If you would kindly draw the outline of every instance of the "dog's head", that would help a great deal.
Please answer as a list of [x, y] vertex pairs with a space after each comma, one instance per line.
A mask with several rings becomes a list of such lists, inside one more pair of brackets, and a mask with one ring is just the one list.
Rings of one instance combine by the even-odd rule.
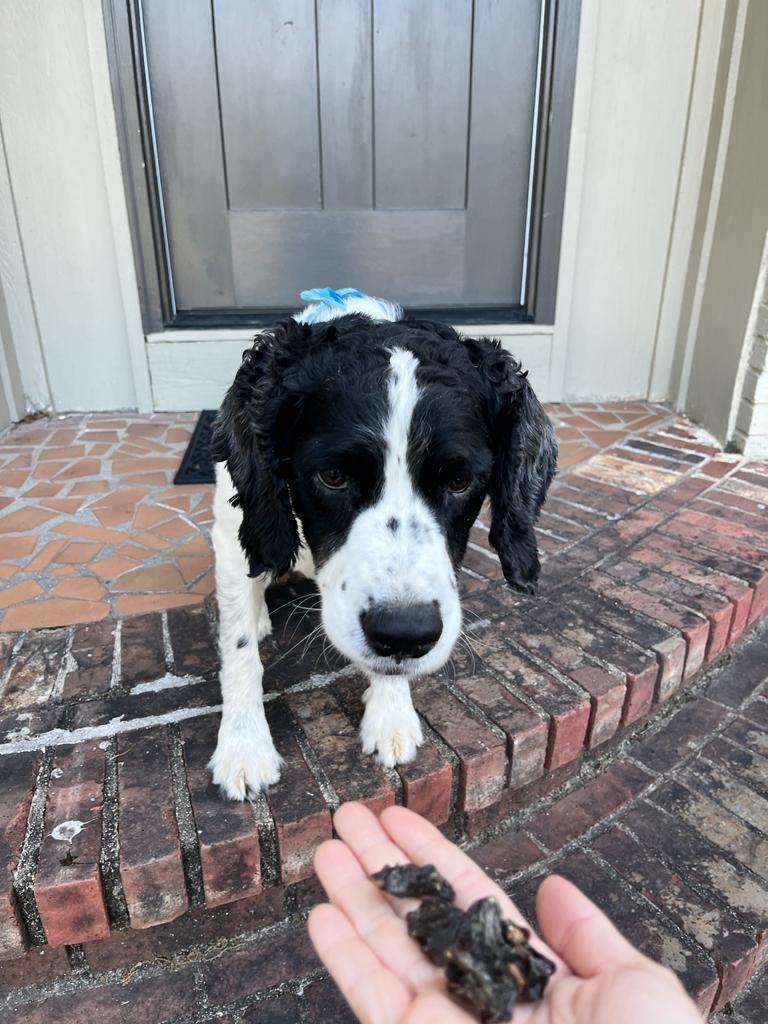
[[243, 515], [240, 537], [252, 574], [282, 575], [293, 566], [303, 536], [314, 558], [325, 630], [332, 643], [349, 659], [375, 673], [415, 675], [434, 671], [446, 661], [458, 636], [461, 619], [456, 577], [472, 526], [486, 495], [490, 495], [492, 515], [490, 538], [511, 587], [532, 593], [540, 569], [533, 526], [554, 472], [557, 449], [551, 425], [520, 368], [495, 340], [462, 338], [445, 325], [413, 320], [378, 322], [362, 315], [346, 315], [327, 323], [307, 324], [289, 320], [276, 326], [248, 350], [216, 422], [213, 457], [227, 463]]

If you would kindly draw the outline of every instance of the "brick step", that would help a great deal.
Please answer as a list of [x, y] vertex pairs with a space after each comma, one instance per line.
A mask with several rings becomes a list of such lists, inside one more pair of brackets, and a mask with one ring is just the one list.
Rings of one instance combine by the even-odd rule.
[[[768, 631], [763, 627], [740, 642], [722, 664], [708, 670], [695, 689], [671, 700], [654, 720], [597, 761], [584, 761], [578, 773], [544, 796], [520, 789], [492, 830], [468, 839], [460, 817], [454, 817], [448, 831], [535, 922], [534, 899], [540, 878], [555, 871], [576, 882], [644, 952], [675, 970], [703, 1013], [729, 1015], [731, 1002], [748, 986], [736, 1006], [750, 1024], [762, 1021], [759, 1011], [768, 942], [765, 908], [768, 896]], [[285, 884], [265, 884], [262, 891], [216, 907], [193, 906], [175, 919], [151, 928], [129, 927], [64, 948], [44, 945], [0, 964], [0, 1013], [7, 1024], [98, 1019], [107, 1022], [124, 1020], [125, 1006], [138, 1007], [149, 1024], [230, 1019], [262, 1023], [325, 1019], [347, 1024], [355, 1021], [314, 957], [306, 932], [305, 912], [323, 896], [316, 879], [308, 876]], [[157, 864], [161, 871], [165, 828], [161, 806], [156, 806]], [[157, 757], [157, 749], [135, 746], [143, 760]], [[79, 882], [84, 886], [89, 867], [84, 858]], [[72, 807], [60, 793], [57, 808]], [[84, 907], [83, 895], [69, 907]], [[271, 853], [262, 846], [262, 865]], [[81, 776], [88, 777], [83, 758]]]
[[[470, 843], [583, 774], [701, 685], [701, 676], [758, 622], [768, 601], [768, 549], [764, 531], [768, 465], [703, 455], [695, 433], [680, 420], [661, 453], [627, 443], [591, 459], [554, 484], [541, 535], [549, 538], [539, 599], [524, 598], [506, 590], [488, 549], [486, 513], [481, 514], [461, 583], [473, 650], [458, 649], [445, 672], [412, 688], [427, 738], [415, 763], [386, 772], [360, 753], [357, 735], [364, 681], [311, 639], [317, 613], [312, 584], [294, 579], [269, 592], [275, 635], [263, 644], [268, 719], [285, 764], [280, 784], [250, 804], [224, 803], [210, 784], [205, 764], [214, 746], [219, 710], [213, 606], [198, 606], [66, 628], [0, 636], [2, 703], [0, 726], [0, 959], [33, 958], [37, 947], [57, 962], [59, 949], [160, 932], [176, 920], [206, 920], [224, 908], [260, 907], [311, 885], [312, 851], [331, 834], [331, 811], [340, 801], [358, 798], [375, 810], [401, 801]], [[718, 672], [699, 714], [702, 741], [727, 719], [735, 731], [695, 769], [729, 797], [757, 784], [762, 763], [740, 763], [737, 711], [763, 687], [768, 646], [757, 638]], [[654, 766], [618, 771], [611, 793], [633, 792]], [[527, 841], [559, 855], [534, 831]], [[679, 746], [656, 755], [678, 759]], [[714, 769], [728, 752], [727, 769]]]

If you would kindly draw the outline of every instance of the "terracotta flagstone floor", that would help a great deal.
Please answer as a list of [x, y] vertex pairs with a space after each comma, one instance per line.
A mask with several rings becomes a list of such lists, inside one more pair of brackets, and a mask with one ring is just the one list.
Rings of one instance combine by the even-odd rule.
[[[68, 625], [122, 615], [200, 603], [214, 588], [209, 530], [212, 521], [210, 485], [175, 486], [171, 483], [198, 416], [194, 413], [129, 416], [97, 414], [58, 417], [17, 426], [0, 438], [0, 628], [6, 631]], [[673, 423], [673, 417], [665, 407], [637, 401], [633, 403], [551, 405], [549, 409], [561, 443], [560, 467], [563, 471], [640, 431]], [[613, 471], [622, 474], [620, 459]]]

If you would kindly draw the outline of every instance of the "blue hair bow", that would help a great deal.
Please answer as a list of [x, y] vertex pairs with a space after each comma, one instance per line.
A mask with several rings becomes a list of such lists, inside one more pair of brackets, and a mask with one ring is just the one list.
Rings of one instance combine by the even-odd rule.
[[344, 288], [336, 290], [329, 288], [316, 288], [300, 292], [300, 297], [303, 301], [316, 303], [315, 307], [307, 313], [304, 319], [304, 323], [313, 323], [323, 308], [338, 309], [345, 310], [347, 298], [366, 298], [365, 294], [353, 288]]

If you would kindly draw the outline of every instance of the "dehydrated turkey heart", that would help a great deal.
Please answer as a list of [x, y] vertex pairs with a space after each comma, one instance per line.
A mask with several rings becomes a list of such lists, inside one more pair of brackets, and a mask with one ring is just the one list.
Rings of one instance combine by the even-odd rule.
[[408, 865], [381, 869], [371, 879], [388, 894], [404, 897], [423, 897], [420, 906], [407, 915], [408, 930], [432, 962], [444, 967], [449, 991], [474, 1010], [484, 1024], [499, 1024], [512, 1016], [516, 999], [535, 1001], [542, 998], [547, 982], [554, 970], [554, 964], [529, 946], [529, 932], [502, 918], [498, 902], [492, 897], [478, 900], [465, 912], [452, 904], [454, 890], [432, 865], [421, 867]]

